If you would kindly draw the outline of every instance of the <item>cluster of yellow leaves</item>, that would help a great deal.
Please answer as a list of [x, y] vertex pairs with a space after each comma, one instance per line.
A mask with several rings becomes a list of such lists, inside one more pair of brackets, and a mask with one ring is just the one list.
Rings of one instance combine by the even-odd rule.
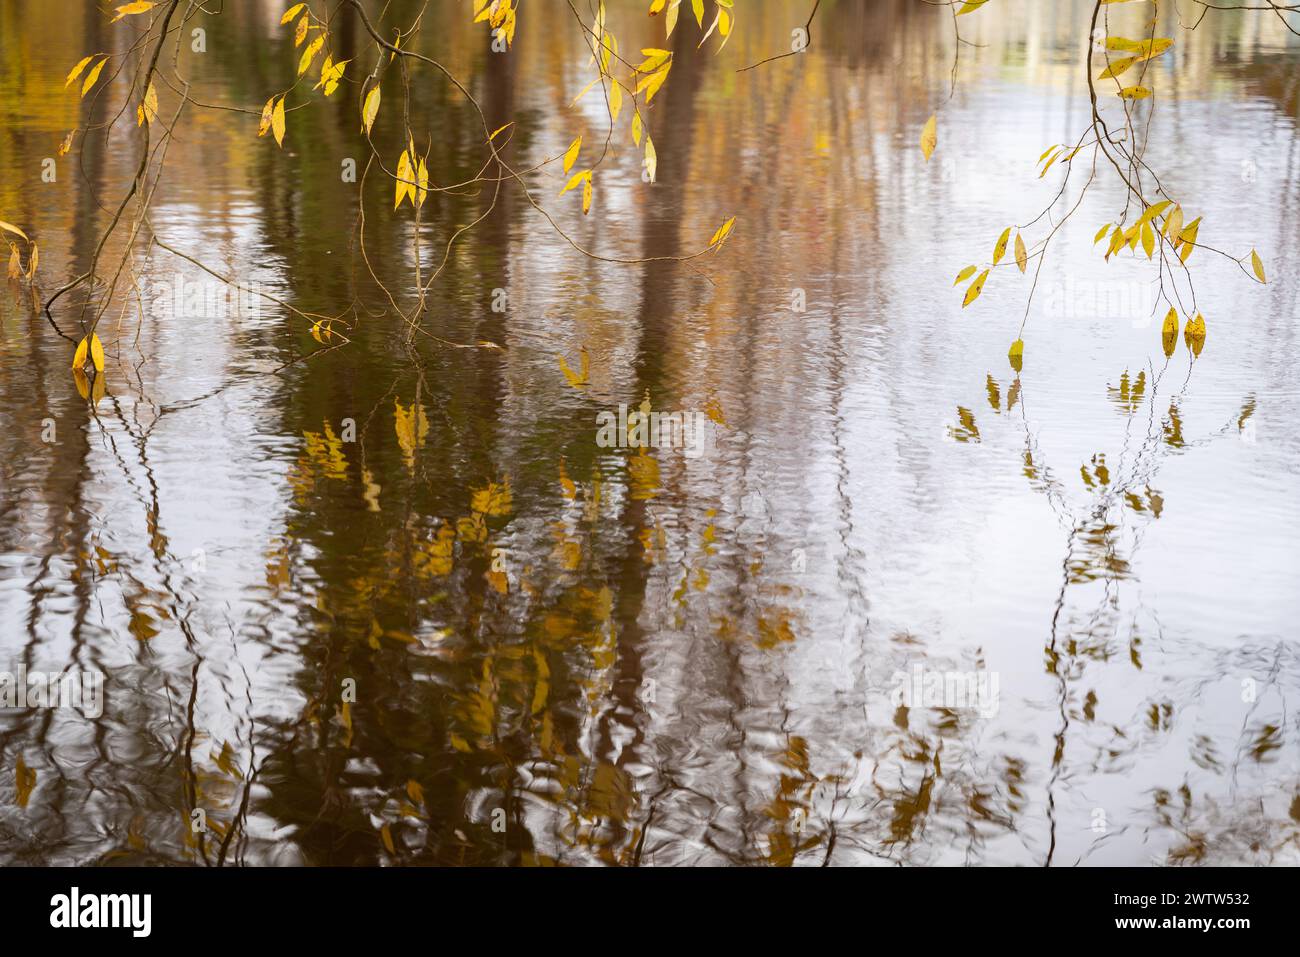
[[[734, 25], [734, 7], [733, 0], [714, 0], [714, 18], [698, 44], [700, 47], [716, 31], [723, 40], [718, 47], [719, 52], [725, 46]], [[665, 11], [665, 37], [670, 37], [677, 23], [680, 5], [684, 0], [652, 0], [649, 9], [650, 17]], [[704, 0], [691, 0], [691, 8], [699, 29], [704, 29], [705, 7]]]
[[[1111, 238], [1105, 254], [1105, 259], [1125, 248], [1135, 251], [1140, 243], [1148, 259], [1152, 259], [1157, 245], [1157, 237], [1167, 240], [1178, 254], [1182, 262], [1186, 263], [1195, 247], [1201, 221], [1200, 217], [1189, 223], [1184, 224], [1184, 213], [1181, 206], [1165, 200], [1146, 207], [1139, 219], [1126, 229], [1119, 224], [1106, 224], [1095, 234], [1094, 245], [1110, 233]], [[1156, 220], [1164, 213], [1163, 224], [1157, 225]]]
[[89, 336], [82, 339], [76, 349], [72, 365], [73, 370], [79, 370], [84, 367], [88, 354], [97, 373], [102, 373], [104, 369], [104, 352], [102, 344], [96, 334], [92, 332]]
[[344, 74], [346, 65], [351, 62], [350, 59], [334, 63], [331, 55], [327, 55], [322, 65], [319, 82], [313, 87], [313, 90], [324, 87], [324, 94], [327, 98], [336, 90]]
[[398, 208], [405, 199], [409, 199], [413, 207], [422, 207], [428, 193], [428, 171], [424, 157], [416, 158], [413, 140], [400, 156], [396, 171], [395, 202], [394, 209]]
[[487, 21], [494, 37], [505, 40], [507, 47], [512, 45], [517, 23], [517, 14], [518, 4], [512, 0], [474, 0], [474, 23]]
[[560, 192], [560, 196], [579, 186], [582, 186], [582, 210], [584, 215], [588, 213], [591, 205], [592, 197], [592, 170], [586, 170], [575, 174], [571, 177], [565, 186]]
[[[1174, 42], [1172, 38], [1154, 38], [1137, 41], [1118, 37], [1108, 37], [1105, 43], [1109, 64], [1097, 79], [1118, 78], [1136, 64], [1152, 59], [1167, 51]], [[1126, 54], [1115, 59], [1109, 59], [1110, 52]], [[1141, 87], [1126, 88], [1135, 91], [1144, 90]], [[1150, 95], [1150, 91], [1146, 90], [1141, 96]]]
[[1068, 163], [1073, 160], [1074, 156], [1082, 149], [1082, 145], [1076, 147], [1071, 151], [1067, 145], [1055, 144], [1041, 154], [1037, 162], [1043, 166], [1040, 171], [1039, 178], [1043, 178], [1053, 165], [1059, 160]]
[[70, 71], [65, 82], [65, 89], [80, 76], [87, 66], [94, 62], [94, 66], [89, 70], [82, 84], [80, 96], [84, 97], [89, 90], [95, 85], [105, 65], [111, 58], [106, 54], [97, 53], [82, 58]]
[[[1007, 226], [998, 237], [994, 246], [991, 266], [980, 272], [967, 288], [963, 298], [962, 309], [978, 298], [992, 268], [1000, 264], [1003, 259], [1012, 240], [1012, 228]], [[1026, 271], [1028, 257], [1027, 250], [1021, 234], [1017, 231], [1014, 237], [1013, 255], [1015, 263], [1022, 274]], [[954, 287], [975, 275], [978, 267], [972, 264], [962, 269], [954, 279]]]
[[278, 145], [282, 146], [286, 126], [284, 100], [284, 96], [274, 96], [267, 101], [262, 110], [258, 133], [259, 137], [264, 136], [268, 131], [272, 131]]

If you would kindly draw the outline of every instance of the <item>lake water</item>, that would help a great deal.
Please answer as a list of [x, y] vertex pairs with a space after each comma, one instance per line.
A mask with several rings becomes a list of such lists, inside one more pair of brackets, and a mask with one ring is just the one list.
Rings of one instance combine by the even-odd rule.
[[[1050, 143], [1075, 143], [1090, 124], [1085, 69], [1090, 3], [992, 4], [969, 17], [952, 99], [952, 17], [914, 0], [822, 3], [809, 52], [736, 72], [789, 46], [808, 3], [745, 4], [721, 54], [682, 16], [671, 76], [647, 111], [659, 165], [649, 184], [623, 119], [597, 172], [588, 216], [554, 163], [525, 175], [534, 199], [599, 260], [575, 252], [511, 181], [431, 194], [420, 212], [421, 279], [444, 263], [416, 325], [413, 214], [377, 166], [345, 183], [346, 159], [367, 170], [356, 82], [377, 60], [361, 26], [341, 11], [334, 41], [353, 64], [339, 94], [291, 93], [284, 148], [255, 134], [265, 98], [291, 84], [297, 54], [280, 5], [243, 0], [202, 24], [207, 52], [184, 51], [177, 65], [197, 101], [178, 123], [149, 215], [161, 242], [275, 300], [237, 293], [141, 233], [132, 263], [97, 328], [109, 354], [98, 402], [82, 398], [69, 368], [72, 350], [18, 282], [0, 294], [0, 669], [103, 674], [102, 714], [17, 706], [0, 709], [0, 860], [5, 863], [410, 864], [1300, 864], [1299, 322], [1294, 242], [1300, 197], [1300, 42], [1271, 17], [1222, 12], [1186, 32], [1163, 4], [1159, 31], [1176, 45], [1152, 64], [1148, 160], [1215, 248], [1263, 256], [1268, 285], [1203, 249], [1189, 261], [1208, 339], [1195, 359], [1181, 338], [1165, 357], [1152, 263], [1092, 243], [1126, 198], [1104, 160], [1075, 217], [1053, 238], [1025, 324], [1023, 369], [1009, 364], [1035, 271], [999, 268], [966, 310], [952, 277], [1053, 202], [1063, 177], [1034, 163]], [[39, 242], [38, 300], [86, 269], [139, 161], [132, 104], [110, 141], [78, 134], [71, 154], [55, 154], [68, 129], [109, 120], [128, 95], [124, 72], [94, 107], [63, 80], [87, 52], [125, 52], [141, 26], [75, 3], [55, 21], [32, 4], [0, 3], [0, 215]], [[495, 55], [464, 4], [431, 8], [412, 46], [465, 79], [516, 168], [531, 169], [584, 135], [581, 169], [603, 148], [604, 108], [596, 92], [570, 105], [593, 74], [568, 7], [524, 4], [512, 51]], [[410, 124], [439, 186], [474, 179], [485, 159], [480, 118], [426, 63], [411, 66]], [[691, 424], [689, 448], [609, 444], [599, 417], [648, 403]], [[609, 5], [624, 52], [665, 42], [641, 1]], [[387, 77], [374, 140], [389, 170], [402, 149], [400, 81]], [[685, 263], [609, 261], [693, 255], [731, 215], [737, 223], [722, 250]], [[59, 328], [77, 331], [85, 289], [55, 302]], [[301, 312], [341, 317], [323, 346]], [[927, 163], [916, 144], [936, 111], [939, 147]], [[420, 5], [393, 1], [384, 24], [410, 24]], [[160, 84], [161, 115], [170, 119], [179, 97]], [[104, 251], [110, 269], [124, 254], [120, 233]], [[1076, 170], [1055, 217], [1080, 196]], [[1031, 245], [1047, 236], [1046, 218], [1023, 231]]]

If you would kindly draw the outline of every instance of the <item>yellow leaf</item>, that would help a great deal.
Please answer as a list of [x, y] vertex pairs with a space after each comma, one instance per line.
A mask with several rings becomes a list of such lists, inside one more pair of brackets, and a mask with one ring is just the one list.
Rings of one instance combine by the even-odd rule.
[[1183, 212], [1180, 206], [1176, 205], [1166, 220], [1161, 234], [1176, 244], [1183, 227]]
[[24, 232], [16, 226], [4, 221], [0, 221], [0, 230], [4, 230], [16, 234], [29, 243], [31, 241]]
[[581, 149], [582, 137], [578, 136], [570, 145], [564, 155], [563, 162], [563, 172], [567, 174], [573, 165]]
[[398, 208], [409, 191], [414, 204], [414, 187], [409, 185], [407, 181], [412, 180], [414, 176], [408, 151], [404, 150], [399, 160], [396, 171], [395, 198], [394, 210]]
[[615, 82], [610, 86], [609, 97], [609, 104], [611, 124], [616, 123], [621, 112], [622, 102], [622, 88], [619, 83]]
[[1014, 249], [1016, 262], [1018, 267], [1022, 274], [1026, 271], [1027, 263], [1027, 251], [1021, 234], [1018, 231], [1015, 238], [1015, 245]]
[[84, 97], [91, 87], [93, 87], [109, 58], [107, 56], [102, 59], [91, 69], [82, 85], [81, 96]]
[[272, 115], [272, 130], [278, 145], [281, 147], [285, 133], [286, 123], [284, 102], [284, 98], [282, 95], [275, 103]]
[[259, 137], [266, 135], [271, 129], [273, 111], [277, 97], [272, 96], [264, 105], [261, 115], [258, 132]]
[[384, 823], [381, 828], [381, 837], [384, 845], [390, 854], [396, 854], [395, 848], [389, 823]]
[[1151, 96], [1152, 92], [1150, 89], [1142, 86], [1131, 86], [1120, 89], [1117, 93], [1119, 97], [1130, 100], [1143, 99]]
[[920, 141], [920, 146], [927, 163], [937, 144], [937, 115], [933, 114], [927, 119], [922, 131]]
[[999, 237], [995, 244], [993, 255], [993, 265], [997, 265], [1005, 254], [1006, 249], [1010, 238], [1010, 227], [1007, 227]]
[[981, 294], [983, 286], [990, 271], [986, 269], [978, 275], [968, 288], [964, 296], [962, 307], [963, 309], [976, 299]]
[[511, 126], [512, 126], [514, 121], [506, 124], [492, 132], [489, 137], [489, 142], [495, 140], [496, 136]]
[[957, 275], [953, 284], [954, 286], [967, 279], [975, 273], [976, 269], [976, 265], [969, 265], [960, 271]]
[[1256, 251], [1252, 249], [1251, 256], [1252, 267], [1256, 276], [1261, 283], [1266, 283], [1266, 279], [1264, 267], [1261, 259]]
[[155, 88], [151, 81], [146, 93], [142, 105], [139, 109], [139, 115], [138, 126], [141, 120], [151, 124], [156, 121], [157, 113], [158, 100]]
[[422, 206], [427, 196], [428, 188], [428, 172], [425, 159], [421, 158], [419, 162], [416, 176], [418, 187], [416, 195], [416, 202], [417, 206]]
[[656, 182], [657, 160], [657, 154], [651, 139], [647, 134], [645, 144], [645, 168], [651, 183]]
[[84, 338], [79, 342], [75, 351], [72, 365], [73, 369], [79, 370], [84, 366], [88, 351], [88, 339]]
[[300, 59], [297, 74], [300, 77], [305, 74], [316, 54], [324, 44], [325, 38], [324, 33], [311, 41], [303, 53]]
[[988, 0], [965, 0], [965, 4], [956, 12], [958, 16], [971, 13], [979, 9]]
[[33, 243], [31, 249], [27, 277], [29, 281], [33, 278], [37, 268], [39, 257], [39, 250], [37, 245]]
[[1008, 356], [1010, 358], [1023, 357], [1024, 347], [1023, 340], [1017, 338], [1011, 345], [1009, 349]]
[[65, 88], [82, 73], [85, 68], [98, 54], [92, 54], [81, 59], [68, 74], [65, 83]]
[[147, 0], [135, 0], [135, 2], [125, 4], [116, 8], [116, 15], [111, 22], [115, 22], [126, 16], [144, 13], [153, 8], [156, 4]]
[[572, 189], [577, 187], [590, 175], [590, 171], [580, 171], [572, 176], [566, 185], [561, 191], [559, 195], [563, 195]]
[[1128, 70], [1139, 58], [1135, 56], [1114, 59], [1110, 64], [1097, 78], [1102, 79], [1118, 77]]
[[309, 21], [309, 17], [305, 15], [299, 20], [296, 26], [294, 40], [294, 44], [295, 48], [300, 46], [306, 38], [308, 31]]
[[102, 344], [97, 335], [92, 332], [90, 336], [89, 349], [92, 362], [97, 372], [103, 372], [104, 368], [104, 352]]
[[639, 110], [634, 113], [632, 121], [632, 136], [635, 144], [639, 147], [642, 133], [642, 120]]
[[1155, 239], [1154, 232], [1149, 222], [1142, 222], [1140, 230], [1140, 237], [1143, 248], [1149, 259], [1152, 258], [1155, 245]]
[[702, 28], [704, 12], [703, 0], [691, 0], [692, 6], [692, 10], [699, 26]]
[[289, 8], [283, 15], [280, 21], [281, 26], [291, 21], [306, 5], [305, 3], [297, 3]]
[[377, 83], [367, 94], [363, 104], [362, 112], [363, 126], [365, 132], [369, 136], [380, 105], [381, 96], [380, 87]]
[[1162, 336], [1167, 337], [1176, 335], [1178, 331], [1178, 317], [1177, 310], [1173, 307], [1171, 307], [1164, 320], [1162, 328]]
[[1181, 246], [1180, 257], [1185, 264], [1195, 246], [1201, 220], [1201, 217], [1198, 218], [1182, 229], [1179, 235], [1179, 239]]
[[723, 243], [729, 235], [735, 221], [735, 217], [733, 216], [726, 220], [715, 232], [707, 245], [710, 247], [720, 248]]
[[591, 177], [589, 175], [584, 182], [582, 196], [582, 211], [585, 216], [588, 213], [592, 202], [592, 194], [593, 190]]
[[1094, 237], [1094, 245], [1104, 237], [1111, 228], [1111, 224], [1107, 224], [1102, 226]]

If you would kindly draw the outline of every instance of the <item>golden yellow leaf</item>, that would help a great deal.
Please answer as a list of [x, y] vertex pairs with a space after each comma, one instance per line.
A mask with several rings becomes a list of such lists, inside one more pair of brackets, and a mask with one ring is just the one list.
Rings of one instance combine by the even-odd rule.
[[1264, 267], [1262, 260], [1256, 251], [1252, 248], [1251, 257], [1252, 267], [1256, 276], [1261, 283], [1266, 283], [1266, 279]]
[[142, 104], [138, 111], [138, 126], [143, 121], [151, 124], [156, 121], [157, 115], [158, 99], [154, 84], [150, 82]]
[[1111, 224], [1107, 224], [1102, 226], [1096, 234], [1094, 240], [1094, 245], [1104, 237], [1111, 228]]
[[271, 129], [273, 112], [277, 96], [272, 96], [264, 105], [261, 115], [258, 132], [258, 137], [265, 136]]
[[1120, 89], [1117, 93], [1119, 97], [1130, 100], [1143, 99], [1152, 96], [1152, 91], [1148, 88], [1141, 86], [1131, 86]]
[[967, 279], [975, 273], [976, 269], [976, 265], [969, 265], [960, 271], [957, 275], [953, 284], [954, 286]]
[[96, 334], [92, 332], [89, 338], [89, 349], [92, 362], [96, 372], [103, 372], [104, 368], [104, 350], [101, 342]]
[[639, 110], [634, 113], [632, 121], [632, 136], [635, 144], [639, 147], [642, 133], [642, 119]]
[[735, 222], [735, 218], [733, 215], [719, 227], [712, 236], [708, 244], [709, 247], [714, 247], [716, 251], [726, 240]]
[[409, 193], [414, 204], [414, 185], [408, 185], [408, 181], [413, 180], [414, 176], [408, 150], [403, 150], [396, 169], [395, 200], [394, 209], [398, 208]]
[[976, 299], [981, 294], [983, 286], [990, 271], [986, 269], [980, 273], [968, 288], [964, 296], [962, 307], [963, 309]]
[[98, 54], [92, 54], [81, 59], [68, 74], [65, 83], [65, 88], [82, 73], [85, 68]]
[[419, 161], [416, 178], [418, 186], [415, 201], [418, 206], [422, 207], [428, 192], [428, 183], [429, 177], [425, 159], [421, 158]]
[[920, 147], [926, 160], [928, 161], [937, 145], [937, 115], [932, 114], [924, 124], [920, 140]]
[[109, 58], [106, 56], [97, 62], [87, 75], [82, 85], [81, 96], [84, 97], [91, 87], [93, 87]]
[[573, 165], [581, 149], [582, 137], [578, 136], [570, 145], [566, 151], [563, 158], [563, 172], [567, 174]]
[[1180, 255], [1182, 262], [1186, 263], [1192, 252], [1195, 246], [1201, 220], [1200, 216], [1185, 227], [1178, 233], [1181, 246]]
[[561, 190], [559, 195], [562, 195], [572, 189], [576, 188], [590, 175], [590, 171], [580, 171], [572, 176], [567, 183]]
[[1005, 254], [1010, 236], [1010, 226], [1003, 231], [996, 242], [993, 253], [993, 265], [997, 265]]
[[657, 160], [657, 153], [650, 137], [647, 134], [645, 142], [645, 167], [650, 183], [656, 182]]
[[377, 83], [368, 92], [364, 101], [362, 111], [363, 127], [368, 137], [379, 109], [381, 97], [380, 87]]
[[75, 370], [84, 367], [88, 352], [88, 339], [84, 338], [79, 342], [75, 351], [72, 366]]
[[304, 3], [297, 3], [290, 7], [283, 15], [280, 21], [280, 25], [284, 25], [294, 19], [298, 12], [302, 10], [307, 5]]
[[282, 148], [283, 139], [285, 134], [286, 122], [285, 115], [284, 98], [282, 95], [275, 103], [272, 115], [272, 131], [278, 145]]
[[384, 823], [381, 828], [381, 836], [383, 844], [390, 854], [396, 853], [389, 823]]
[[1177, 310], [1173, 307], [1171, 307], [1164, 320], [1162, 327], [1162, 336], [1175, 335], [1178, 330], [1178, 317]]
[[4, 221], [0, 221], [0, 230], [4, 230], [16, 234], [26, 241], [30, 242], [29, 238], [21, 229], [16, 226]]
[[587, 348], [583, 345], [580, 349], [581, 360], [579, 372], [573, 371], [562, 354], [557, 356], [561, 370], [570, 386], [580, 389], [584, 387], [588, 382], [590, 360]]
[[591, 205], [593, 189], [591, 176], [588, 176], [584, 182], [582, 196], [582, 211], [585, 216], [588, 213]]
[[296, 26], [294, 40], [294, 46], [299, 47], [306, 38], [308, 32], [309, 20], [308, 16], [304, 15], [298, 22]]
[[704, 12], [703, 0], [691, 0], [692, 6], [692, 10], [699, 26], [702, 28]]
[[1015, 238], [1014, 252], [1017, 265], [1022, 274], [1026, 271], [1027, 263], [1027, 251], [1021, 234], [1017, 232]]
[[300, 59], [297, 74], [300, 77], [305, 74], [316, 54], [321, 48], [325, 41], [325, 36], [322, 34], [311, 41], [304, 51]]
[[121, 6], [116, 7], [116, 15], [111, 22], [115, 22], [126, 16], [144, 13], [153, 8], [156, 4], [150, 0], [133, 0], [135, 1]]

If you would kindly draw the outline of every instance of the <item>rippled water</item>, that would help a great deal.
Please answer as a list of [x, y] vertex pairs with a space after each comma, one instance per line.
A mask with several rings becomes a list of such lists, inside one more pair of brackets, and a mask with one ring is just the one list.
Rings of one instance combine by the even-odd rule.
[[[1182, 342], [1166, 360], [1146, 262], [1103, 262], [1092, 234], [1123, 207], [1123, 193], [1102, 174], [1051, 249], [1029, 314], [1023, 370], [1008, 365], [1031, 280], [1002, 270], [965, 311], [951, 277], [1049, 204], [1061, 183], [1033, 162], [1050, 142], [1075, 142], [1089, 121], [1083, 67], [1090, 4], [996, 4], [967, 18], [959, 81], [950, 102], [951, 21], [946, 12], [903, 0], [822, 4], [808, 54], [734, 72], [787, 45], [806, 3], [741, 9], [732, 41], [716, 56], [683, 30], [671, 79], [653, 105], [658, 182], [646, 184], [625, 130], [599, 174], [587, 218], [552, 167], [529, 175], [537, 198], [578, 241], [608, 259], [689, 255], [731, 214], [738, 222], [724, 249], [692, 264], [625, 265], [578, 255], [511, 185], [430, 196], [421, 214], [425, 278], [458, 227], [489, 214], [451, 249], [414, 340], [358, 254], [358, 185], [340, 181], [345, 158], [366, 166], [355, 89], [290, 113], [284, 151], [255, 134], [262, 102], [290, 77], [295, 54], [277, 5], [244, 0], [206, 24], [208, 52], [181, 58], [199, 100], [253, 111], [192, 109], [177, 133], [151, 217], [163, 242], [305, 312], [343, 315], [350, 344], [322, 350], [302, 317], [259, 298], [247, 315], [202, 299], [223, 289], [189, 261], [141, 241], [135, 259], [141, 301], [118, 297], [99, 328], [109, 351], [104, 397], [83, 401], [68, 369], [71, 350], [17, 284], [0, 296], [0, 667], [104, 672], [103, 715], [37, 708], [0, 708], [0, 858], [8, 863], [1136, 864], [1300, 862], [1297, 441], [1297, 42], [1274, 21], [1226, 12], [1186, 34], [1166, 11], [1176, 50], [1152, 66], [1158, 94], [1148, 159], [1203, 220], [1203, 242], [1265, 256], [1267, 287], [1209, 254], [1192, 260], [1209, 339], [1195, 362]], [[44, 296], [84, 269], [138, 159], [126, 140], [80, 145], [40, 179], [66, 130], [93, 117], [62, 81], [85, 52], [124, 49], [131, 35], [88, 4], [60, 19], [14, 1], [0, 4], [0, 213], [39, 241]], [[579, 33], [525, 4], [513, 52], [498, 57], [463, 9], [430, 11], [415, 46], [468, 78], [493, 128], [514, 120], [508, 154], [522, 168], [603, 137], [599, 102], [570, 103], [588, 80]], [[411, 120], [438, 183], [472, 178], [483, 159], [478, 119], [445, 83], [413, 71]], [[392, 185], [373, 169], [366, 179], [365, 247], [374, 273], [413, 307], [410, 211], [391, 212]], [[700, 451], [602, 447], [597, 415], [649, 401], [655, 410], [697, 413], [714, 442]], [[890, 696], [918, 668], [923, 678], [976, 672], [989, 694], [977, 708]], [[627, 50], [662, 42], [640, 3], [610, 5]], [[376, 139], [387, 162], [402, 149], [393, 115], [381, 112]], [[939, 149], [927, 164], [916, 145], [926, 116], [939, 109]], [[373, 63], [359, 28], [340, 28], [343, 49]], [[81, 295], [55, 304], [58, 324], [75, 329]], [[589, 382], [570, 386], [556, 355], [577, 371], [585, 348]], [[393, 2], [389, 17], [407, 24], [419, 6]]]

